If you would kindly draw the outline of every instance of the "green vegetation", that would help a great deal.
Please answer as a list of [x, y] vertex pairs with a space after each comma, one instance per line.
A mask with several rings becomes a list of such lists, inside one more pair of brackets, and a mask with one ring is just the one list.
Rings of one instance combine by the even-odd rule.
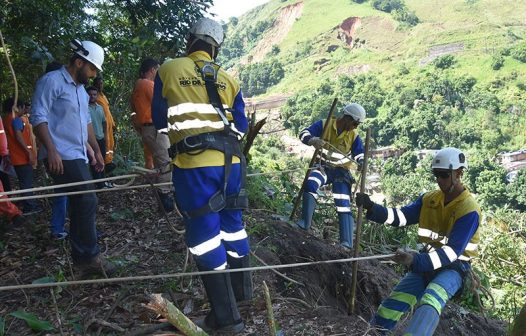
[[[467, 151], [470, 167], [463, 178], [467, 186], [476, 196], [485, 214], [482, 230], [483, 242], [475, 267], [484, 284], [491, 286], [497, 304], [491, 315], [510, 320], [522, 305], [526, 296], [524, 281], [525, 275], [520, 265], [524, 264], [526, 208], [526, 171], [521, 171], [512, 182], [506, 181], [506, 172], [496, 161], [499, 152], [521, 149], [526, 143], [526, 86], [525, 49], [526, 29], [520, 24], [525, 21], [526, 4], [515, 6], [490, 4], [487, 0], [473, 1], [453, 0], [446, 6], [439, 2], [415, 0], [325, 1], [311, 0], [303, 6], [302, 13], [272, 56], [283, 63], [284, 77], [277, 84], [267, 89], [267, 95], [284, 92], [294, 93], [282, 110], [283, 123], [294, 134], [316, 120], [325, 118], [332, 99], [338, 96], [341, 106], [351, 100], [364, 104], [369, 119], [362, 125], [373, 129], [373, 147], [394, 146], [406, 150], [400, 158], [374, 163], [372, 169], [379, 172], [382, 190], [386, 197], [386, 204], [393, 206], [404, 205], [425, 191], [435, 189], [436, 185], [428, 169], [430, 157], [418, 160], [418, 150], [455, 146]], [[387, 245], [415, 245], [417, 238], [414, 228], [399, 230], [367, 224], [364, 230], [364, 249], [374, 250]], [[338, 39], [335, 29], [344, 19], [359, 16], [362, 25], [355, 30], [355, 46], [351, 48]], [[276, 179], [263, 181], [262, 185], [282, 192], [282, 203], [273, 203], [272, 208], [277, 211], [284, 209], [294, 195], [286, 192], [295, 188], [281, 186]], [[269, 160], [282, 160], [270, 148], [259, 152], [260, 165]], [[275, 11], [294, 2], [272, 1], [263, 9]], [[404, 23], [402, 8], [415, 16], [414, 24]], [[324, 214], [316, 222], [335, 217], [331, 210], [319, 209]], [[472, 296], [463, 300], [466, 307], [475, 308]], [[251, 13], [252, 22], [261, 20], [255, 13]], [[355, 70], [365, 65], [371, 70]], [[243, 29], [240, 22], [235, 29]], [[255, 146], [267, 146], [264, 142]]]
[[277, 59], [272, 59], [271, 61], [247, 65], [240, 68], [239, 76], [243, 89], [243, 93], [248, 97], [265, 93], [268, 88], [278, 83], [284, 77], [284, 70], [282, 65]]

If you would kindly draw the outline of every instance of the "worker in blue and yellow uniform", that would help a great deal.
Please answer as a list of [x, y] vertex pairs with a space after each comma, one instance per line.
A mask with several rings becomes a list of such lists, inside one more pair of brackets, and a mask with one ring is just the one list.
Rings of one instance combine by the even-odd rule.
[[332, 183], [333, 196], [339, 220], [340, 242], [342, 246], [351, 249], [353, 245], [353, 233], [354, 221], [351, 211], [351, 191], [353, 180], [349, 170], [354, 160], [361, 167], [364, 156], [363, 143], [356, 130], [359, 124], [365, 120], [366, 113], [363, 107], [355, 102], [344, 107], [340, 118], [331, 118], [327, 127], [327, 133], [325, 139], [321, 139], [325, 121], [319, 120], [299, 133], [300, 140], [305, 144], [313, 146], [317, 149], [321, 149], [320, 159], [321, 167], [313, 170], [309, 175], [303, 195], [302, 219], [296, 224], [305, 231], [310, 228], [317, 198], [317, 191], [321, 186]]
[[403, 314], [416, 305], [416, 310], [404, 335], [432, 335], [437, 327], [440, 315], [447, 301], [461, 289], [464, 278], [471, 268], [470, 260], [477, 255], [481, 214], [479, 206], [474, 198], [461, 182], [464, 171], [468, 166], [464, 153], [455, 148], [445, 148], [437, 152], [430, 167], [440, 189], [425, 193], [412, 203], [399, 209], [395, 208], [386, 208], [372, 202], [367, 194], [357, 193], [356, 204], [367, 210], [367, 218], [375, 222], [388, 224], [398, 227], [419, 223], [418, 236], [423, 248], [419, 253], [406, 251], [399, 249], [393, 259], [397, 263], [407, 266], [410, 270], [395, 288], [388, 298], [383, 301], [373, 319], [373, 323], [385, 332], [393, 329]]
[[[185, 239], [200, 271], [242, 268], [249, 266], [249, 243], [242, 219], [242, 209], [248, 204], [244, 187], [245, 162], [239, 146], [239, 140], [247, 129], [248, 123], [244, 110], [245, 106], [239, 84], [214, 62], [224, 37], [222, 26], [213, 20], [203, 17], [190, 28], [187, 38], [186, 56], [167, 61], [159, 69], [155, 80], [152, 104], [152, 118], [157, 130], [167, 129], [171, 145], [170, 151], [174, 166], [173, 179], [177, 204], [185, 219]], [[240, 332], [245, 328], [235, 302], [252, 299], [252, 285], [250, 272], [234, 272], [201, 276], [211, 307], [210, 313], [203, 319], [195, 322], [204, 330], [234, 333]]]

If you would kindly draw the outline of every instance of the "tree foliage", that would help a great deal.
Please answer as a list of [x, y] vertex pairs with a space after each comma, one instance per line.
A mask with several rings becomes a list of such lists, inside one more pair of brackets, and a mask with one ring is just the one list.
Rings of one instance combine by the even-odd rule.
[[[71, 53], [69, 43], [73, 38], [95, 41], [105, 49], [104, 73], [106, 89], [110, 97], [127, 106], [127, 95], [136, 77], [141, 58], [149, 56], [160, 59], [168, 56], [173, 57], [182, 50], [187, 29], [190, 23], [198, 19], [211, 4], [211, 0], [197, 1], [171, 1], [165, 2], [113, 0], [109, 1], [48, 0], [36, 1], [14, 0], [8, 2], [0, 8], [2, 31], [10, 53], [20, 87], [21, 95], [27, 98], [31, 96], [34, 84], [44, 71], [46, 64], [53, 59], [63, 63], [67, 62]], [[0, 98], [4, 99], [14, 91], [7, 66], [2, 66], [0, 73]], [[2, 57], [2, 64], [6, 60]]]
[[244, 94], [249, 97], [260, 94], [265, 93], [268, 88], [278, 83], [284, 76], [284, 69], [280, 61], [273, 58], [271, 61], [251, 64], [240, 68], [239, 77], [240, 81], [241, 81]]

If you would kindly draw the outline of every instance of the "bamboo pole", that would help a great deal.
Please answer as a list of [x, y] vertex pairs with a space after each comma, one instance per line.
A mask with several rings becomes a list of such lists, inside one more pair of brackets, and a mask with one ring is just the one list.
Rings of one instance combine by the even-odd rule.
[[269, 335], [272, 336], [276, 336], [276, 324], [273, 312], [272, 303], [270, 295], [269, 289], [265, 281], [263, 281], [263, 286], [264, 292], [267, 311], [267, 320], [269, 331]]
[[161, 294], [153, 294], [149, 303], [145, 306], [150, 309], [167, 319], [169, 323], [173, 325], [185, 335], [192, 336], [207, 336], [207, 333], [197, 326], [180, 311], [174, 304], [167, 300], [162, 297]]
[[[360, 192], [364, 194], [365, 190], [366, 174], [368, 165], [369, 147], [371, 134], [371, 130], [369, 127], [367, 130], [365, 144], [364, 160], [362, 168], [360, 184]], [[358, 263], [354, 260], [352, 263], [352, 281], [351, 286], [350, 309], [350, 313], [355, 313], [355, 303], [357, 280]], [[354, 248], [353, 257], [357, 257], [359, 253], [360, 244], [361, 240], [361, 233], [363, 217], [363, 208], [361, 205], [358, 209], [356, 232], [356, 238], [354, 244]]]
[[[300, 202], [307, 181], [312, 168], [315, 163], [320, 152], [320, 149], [316, 149], [311, 160], [300, 189], [296, 198], [294, 202], [294, 206], [290, 215], [289, 220], [293, 220], [295, 214]], [[327, 135], [328, 129], [327, 125], [329, 124], [330, 119], [331, 119], [337, 104], [338, 100], [339, 99], [335, 98], [334, 99], [332, 104], [324, 126], [321, 139], [325, 139]]]

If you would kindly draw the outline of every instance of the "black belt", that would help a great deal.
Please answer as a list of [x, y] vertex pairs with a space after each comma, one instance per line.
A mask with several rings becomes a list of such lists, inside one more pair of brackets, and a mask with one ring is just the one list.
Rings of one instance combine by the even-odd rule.
[[[223, 152], [225, 157], [225, 175], [223, 188], [217, 191], [209, 200], [205, 205], [200, 208], [188, 211], [182, 211], [184, 218], [192, 218], [202, 216], [212, 212], [218, 212], [224, 209], [244, 209], [248, 208], [248, 196], [245, 189], [246, 171], [246, 161], [239, 145], [239, 141], [235, 135], [224, 131], [218, 132], [205, 133], [188, 137], [171, 146], [168, 151], [171, 158], [178, 154], [185, 153], [193, 154], [196, 150], [198, 154], [207, 149], [213, 149]], [[231, 171], [233, 155], [239, 157], [241, 166], [241, 181], [240, 192], [235, 195], [226, 196], [226, 190], [229, 177]]]
[[154, 124], [152, 123], [143, 123], [142, 126], [154, 126]]

